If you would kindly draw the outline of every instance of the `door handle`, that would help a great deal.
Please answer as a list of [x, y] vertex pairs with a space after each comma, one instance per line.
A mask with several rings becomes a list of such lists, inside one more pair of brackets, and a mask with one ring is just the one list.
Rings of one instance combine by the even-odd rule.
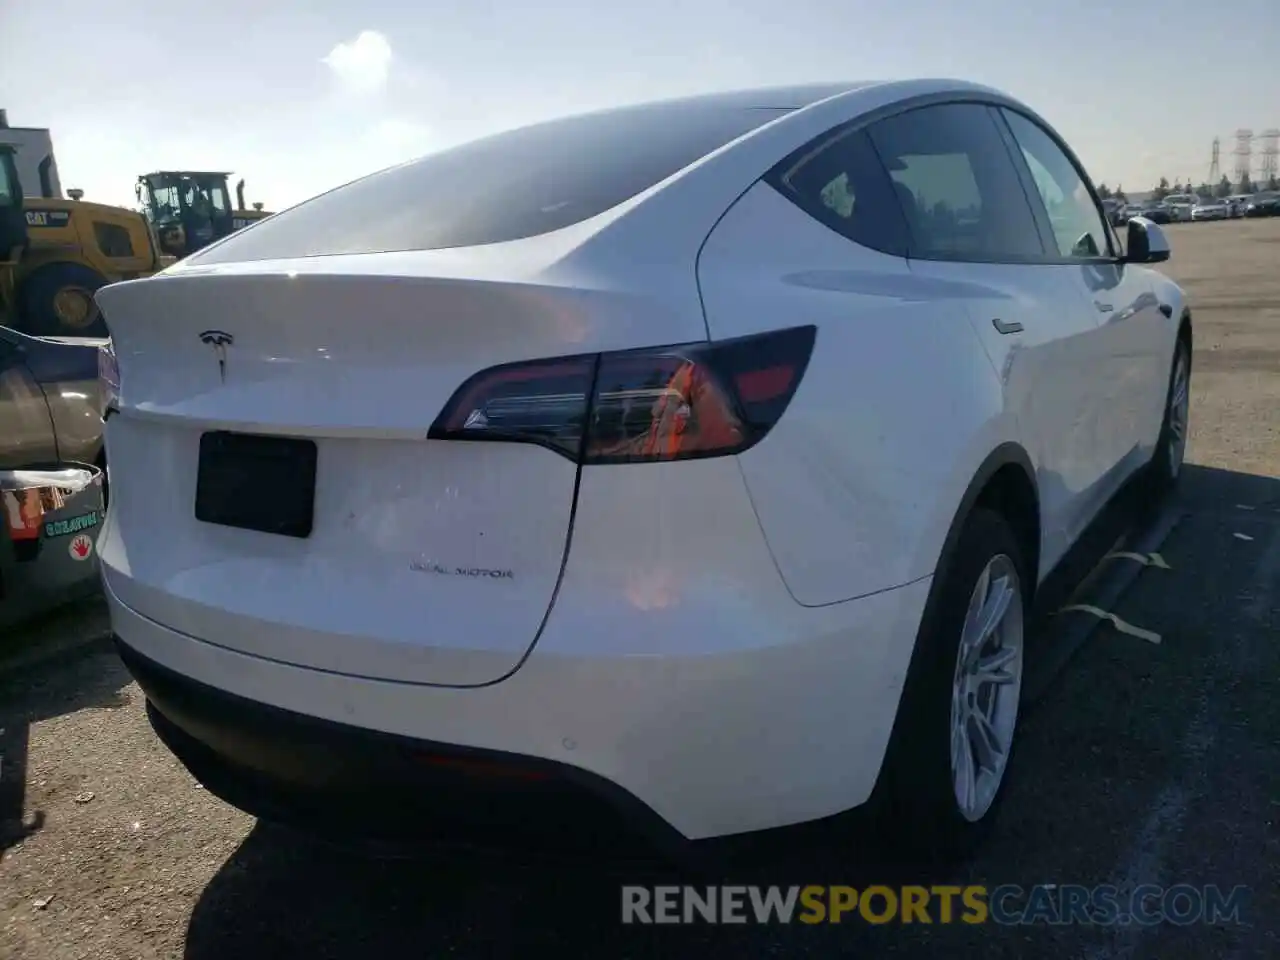
[[998, 318], [993, 318], [992, 323], [996, 330], [1002, 334], [1008, 334], [1019, 333], [1023, 331], [1023, 325], [1019, 322], [1006, 322]]
[[1108, 304], [1096, 301], [1094, 303], [1097, 310], [1103, 313], [1109, 313], [1113, 311], [1115, 307], [1111, 304]]

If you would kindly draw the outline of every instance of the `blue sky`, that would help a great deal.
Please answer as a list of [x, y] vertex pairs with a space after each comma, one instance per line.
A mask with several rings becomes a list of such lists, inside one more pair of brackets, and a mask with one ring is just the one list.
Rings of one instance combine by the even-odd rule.
[[1231, 171], [1235, 129], [1280, 126], [1280, 8], [1275, 0], [1235, 0], [1221, 6], [1183, 0], [1137, 5], [1108, 0], [895, 0], [870, 3], [853, 0], [649, 0], [628, 4], [565, 0], [362, 0], [258, 0], [136, 0], [115, 4], [74, 0], [0, 3], [0, 101], [14, 125], [52, 127], [63, 187], [82, 187], [89, 199], [132, 204], [135, 175], [156, 168], [226, 168], [247, 179], [247, 196], [276, 210], [365, 173], [489, 132], [573, 111], [702, 90], [813, 80], [954, 76], [1000, 86], [1042, 112], [1072, 142], [1095, 179], [1143, 191], [1159, 178], [1206, 177], [1213, 137], [1222, 137], [1222, 167]]

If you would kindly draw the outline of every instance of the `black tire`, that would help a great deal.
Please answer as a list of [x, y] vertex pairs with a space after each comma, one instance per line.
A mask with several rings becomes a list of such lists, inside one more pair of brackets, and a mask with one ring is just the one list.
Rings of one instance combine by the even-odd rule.
[[[1016, 719], [1004, 769], [994, 799], [980, 819], [972, 820], [962, 815], [955, 786], [951, 749], [953, 684], [962, 633], [970, 601], [980, 576], [994, 559], [1006, 556], [1016, 573], [1021, 624], [1024, 638], [1031, 579], [1024, 558], [1027, 554], [1004, 517], [989, 509], [977, 508], [967, 520], [945, 571], [940, 572], [920, 627], [873, 807], [893, 846], [905, 854], [945, 859], [965, 855], [982, 839], [997, 816], [1016, 752], [1017, 734]], [[1021, 683], [1009, 691], [1011, 704], [1021, 697]]]
[[[1171, 494], [1182, 475], [1182, 463], [1180, 458], [1175, 459], [1172, 442], [1172, 412], [1175, 384], [1180, 362], [1185, 363], [1187, 389], [1190, 390], [1191, 366], [1191, 349], [1186, 339], [1180, 337], [1171, 363], [1161, 426], [1155, 450], [1146, 470], [1144, 486], [1149, 497], [1158, 500]], [[1182, 427], [1184, 434], [1190, 424], [1184, 423]], [[1185, 448], [1185, 436], [1183, 442]]]
[[19, 329], [35, 336], [87, 337], [107, 337], [108, 333], [104, 318], [95, 305], [89, 322], [81, 327], [66, 323], [60, 319], [55, 304], [57, 294], [69, 286], [92, 294], [107, 283], [106, 278], [92, 269], [81, 264], [65, 262], [47, 264], [36, 269], [22, 283], [18, 291], [19, 311]]

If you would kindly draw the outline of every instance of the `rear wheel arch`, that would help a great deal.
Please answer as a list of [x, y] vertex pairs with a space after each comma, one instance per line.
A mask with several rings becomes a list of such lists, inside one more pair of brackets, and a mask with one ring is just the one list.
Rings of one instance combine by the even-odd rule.
[[899, 812], [920, 798], [919, 777], [938, 772], [926, 764], [923, 774], [919, 752], [919, 710], [935, 708], [937, 677], [951, 668], [939, 660], [938, 618], [946, 619], [947, 607], [954, 609], [954, 572], [966, 563], [963, 553], [976, 535], [1007, 526], [1015, 562], [1023, 566], [1022, 600], [1025, 612], [1030, 608], [1037, 583], [1042, 534], [1038, 496], [1031, 459], [1023, 447], [1012, 441], [1003, 443], [990, 452], [973, 475], [957, 507], [941, 549], [914, 643], [914, 648], [875, 787], [867, 804], [905, 842], [920, 825], [917, 817], [911, 832], [898, 829], [905, 824]]
[[1038, 491], [1034, 480], [1035, 472], [1030, 457], [1022, 446], [1011, 440], [1001, 444], [987, 456], [974, 474], [959, 503], [943, 543], [934, 572], [936, 576], [946, 569], [951, 560], [968, 518], [976, 508], [986, 508], [1001, 515], [1009, 522], [1026, 554], [1023, 560], [1027, 567], [1025, 595], [1030, 599], [1034, 592], [1038, 577], [1042, 535]]

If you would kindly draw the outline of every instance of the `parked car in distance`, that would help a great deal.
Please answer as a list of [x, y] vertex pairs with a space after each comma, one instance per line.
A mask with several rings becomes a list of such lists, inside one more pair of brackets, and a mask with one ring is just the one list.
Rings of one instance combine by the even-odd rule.
[[105, 506], [105, 461], [103, 451], [97, 342], [34, 338], [0, 326], [0, 629], [98, 589], [95, 546]]
[[1237, 194], [1226, 197], [1226, 202], [1229, 207], [1231, 217], [1236, 218], [1243, 217], [1246, 204], [1251, 196], [1247, 194]]
[[1166, 225], [1174, 221], [1174, 215], [1170, 208], [1161, 201], [1147, 200], [1132, 206], [1129, 212], [1129, 217], [1142, 217], [1157, 224]]
[[868, 803], [882, 804], [904, 840], [944, 849], [971, 844], [994, 815], [1018, 729], [1027, 622], [1039, 586], [1128, 479], [1165, 492], [1181, 475], [1188, 414], [1191, 318], [1178, 285], [1149, 267], [1171, 254], [1161, 227], [1133, 220], [1122, 252], [1079, 159], [1033, 109], [987, 86], [922, 79], [750, 90], [628, 106], [510, 130], [368, 176], [263, 221], [175, 264], [161, 278], [111, 285], [97, 294], [114, 339], [105, 432], [113, 495], [100, 558], [119, 653], [144, 690], [155, 731], [208, 790], [247, 811], [356, 840], [456, 839], [542, 831], [558, 845], [603, 837], [602, 820], [678, 845], [811, 821]]
[[1113, 198], [1107, 198], [1102, 200], [1102, 207], [1109, 221], [1113, 227], [1118, 227], [1123, 225], [1126, 221], [1125, 213], [1126, 205], [1120, 200]]
[[1280, 192], [1261, 192], [1250, 197], [1244, 208], [1244, 216], [1252, 218], [1261, 217], [1268, 217], [1280, 215]]
[[1220, 220], [1230, 219], [1231, 211], [1227, 202], [1222, 199], [1205, 199], [1191, 209], [1191, 219], [1195, 221]]
[[1192, 212], [1195, 207], [1202, 202], [1200, 197], [1196, 194], [1190, 193], [1181, 193], [1179, 194], [1169, 194], [1163, 199], [1163, 203], [1170, 212], [1171, 217], [1174, 222], [1188, 222], [1192, 220]]

